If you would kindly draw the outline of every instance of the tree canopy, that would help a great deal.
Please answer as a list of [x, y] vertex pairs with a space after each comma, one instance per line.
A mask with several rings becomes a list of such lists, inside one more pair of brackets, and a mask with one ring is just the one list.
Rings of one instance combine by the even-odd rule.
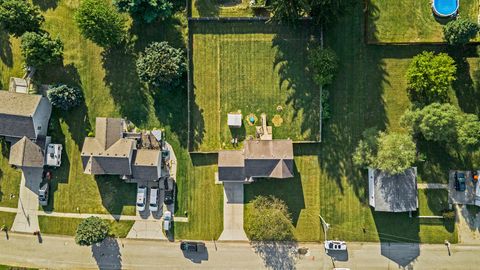
[[102, 241], [106, 238], [109, 231], [109, 225], [103, 220], [98, 217], [91, 216], [85, 219], [78, 225], [75, 238], [75, 242], [81, 246], [89, 246], [93, 244], [98, 243]]
[[337, 71], [338, 67], [338, 59], [335, 53], [332, 49], [328, 48], [321, 48], [319, 46], [309, 51], [309, 56], [308, 54], [310, 68], [313, 73], [313, 79], [318, 86], [324, 86], [332, 83]]
[[272, 20], [284, 23], [290, 24], [294, 24], [300, 18], [305, 15], [308, 8], [308, 4], [307, 0], [271, 0], [270, 8], [273, 14]]
[[450, 104], [445, 104], [433, 103], [421, 109], [411, 110], [407, 110], [402, 117], [401, 121], [404, 126], [411, 129], [414, 134], [421, 134], [427, 140], [452, 144], [456, 144], [460, 147], [470, 149], [480, 146], [480, 122], [477, 116], [473, 114], [467, 114], [462, 112], [456, 107]]
[[416, 159], [416, 145], [412, 139], [411, 135], [407, 134], [391, 132], [392, 133], [380, 133], [378, 140], [378, 151], [375, 160], [375, 167], [391, 174], [398, 174], [403, 172], [412, 166]]
[[41, 25], [44, 21], [44, 18], [41, 14], [39, 8], [33, 5], [27, 0], [0, 0], [0, 24], [6, 31], [15, 36], [19, 37], [26, 32], [34, 32], [39, 30]]
[[472, 22], [467, 19], [459, 18], [460, 19], [453, 20], [447, 23], [443, 28], [444, 38], [449, 44], [454, 46], [463, 45], [467, 44], [471, 39], [475, 38], [480, 30], [478, 24]]
[[158, 19], [163, 19], [168, 17], [172, 15], [173, 9], [172, 3], [168, 0], [113, 0], [114, 5], [118, 8], [119, 11], [129, 13], [133, 18], [137, 20], [141, 20], [147, 23], [151, 23]]
[[32, 32], [27, 32], [21, 36], [21, 52], [25, 59], [26, 65], [41, 68], [46, 65], [61, 60], [63, 53], [63, 44], [60, 39], [52, 39], [47, 32], [40, 33]]
[[79, 89], [74, 87], [70, 87], [66, 85], [60, 85], [50, 88], [47, 92], [47, 96], [51, 102], [53, 106], [61, 109], [66, 111], [81, 104], [83, 98], [83, 94]]
[[75, 13], [75, 20], [81, 32], [86, 38], [91, 40], [102, 47], [107, 48], [120, 43], [126, 35], [125, 28], [125, 21], [122, 17], [111, 5], [104, 1], [92, 0], [83, 0]]
[[309, 4], [308, 3], [309, 9], [309, 14], [318, 24], [331, 25], [344, 15], [347, 11], [349, 6], [353, 6], [355, 4], [354, 0], [308, 0]]
[[186, 70], [186, 63], [183, 51], [172, 47], [166, 42], [154, 42], [148, 46], [138, 59], [136, 64], [137, 70], [140, 80], [150, 85], [157, 86], [164, 84], [174, 84], [178, 83], [178, 79], [183, 75]]
[[428, 104], [436, 101], [445, 102], [448, 98], [448, 91], [455, 80], [456, 66], [454, 61], [451, 57], [444, 53], [440, 53], [436, 55], [432, 52], [426, 52], [426, 51], [414, 57], [407, 71], [407, 87], [409, 95], [412, 100], [422, 104]]
[[247, 218], [246, 223], [246, 232], [251, 240], [258, 241], [277, 241], [294, 240], [292, 220], [287, 206], [285, 202], [273, 196], [257, 196], [251, 203], [253, 208]]

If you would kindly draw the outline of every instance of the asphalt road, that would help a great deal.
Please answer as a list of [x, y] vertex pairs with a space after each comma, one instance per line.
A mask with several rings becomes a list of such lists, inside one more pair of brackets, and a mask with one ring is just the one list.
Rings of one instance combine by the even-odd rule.
[[191, 269], [195, 268], [222, 269], [263, 269], [268, 267], [274, 269], [332, 269], [334, 264], [338, 267], [348, 267], [355, 269], [479, 269], [480, 261], [480, 245], [455, 245], [451, 247], [451, 256], [448, 255], [447, 248], [443, 245], [423, 245], [405, 244], [395, 245], [372, 243], [348, 243], [348, 252], [332, 254], [338, 259], [334, 261], [324, 253], [323, 246], [316, 244], [298, 244], [298, 247], [308, 247], [310, 253], [305, 256], [297, 256], [291, 252], [295, 247], [273, 243], [253, 246], [247, 243], [207, 243], [207, 252], [199, 255], [183, 254], [178, 243], [172, 243], [165, 241], [148, 241], [123, 239], [119, 241], [109, 240], [99, 246], [89, 247], [78, 247], [72, 238], [47, 236], [42, 238], [41, 243], [34, 235], [10, 234], [10, 239], [6, 240], [4, 236], [0, 236], [0, 264], [45, 268], [92, 269]]

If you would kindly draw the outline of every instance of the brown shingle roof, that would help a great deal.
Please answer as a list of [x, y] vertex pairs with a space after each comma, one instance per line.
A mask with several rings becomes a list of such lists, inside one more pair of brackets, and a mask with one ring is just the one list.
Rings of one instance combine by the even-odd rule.
[[38, 95], [34, 95], [4, 91], [0, 91], [0, 114], [14, 115], [19, 116], [32, 117], [36, 110], [43, 96]]
[[160, 176], [158, 167], [160, 163], [161, 157], [161, 150], [140, 149], [135, 151], [134, 150], [134, 154], [132, 164], [132, 175], [134, 179], [147, 180], [157, 180]]
[[20, 167], [31, 167], [42, 168], [44, 165], [44, 154], [41, 148], [36, 144], [26, 137], [23, 138], [13, 145], [10, 150], [9, 164]]

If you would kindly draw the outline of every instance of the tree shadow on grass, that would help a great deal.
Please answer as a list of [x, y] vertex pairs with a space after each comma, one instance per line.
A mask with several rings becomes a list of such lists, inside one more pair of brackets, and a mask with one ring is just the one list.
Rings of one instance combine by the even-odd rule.
[[[204, 110], [199, 108], [198, 104], [195, 102], [195, 89], [190, 94], [191, 95], [190, 100], [191, 100], [190, 105], [190, 115], [187, 117], [190, 117], [190, 145], [188, 145], [190, 150], [194, 150], [198, 149], [201, 145], [203, 141], [205, 134], [205, 127]], [[193, 86], [194, 89], [196, 88]]]
[[97, 184], [102, 201], [102, 204], [108, 212], [112, 215], [118, 215], [123, 214], [124, 208], [128, 206], [135, 208], [136, 188], [136, 184], [126, 183], [121, 179], [117, 176], [95, 176], [95, 180]]
[[119, 108], [121, 115], [132, 121], [135, 125], [140, 126], [148, 120], [150, 100], [148, 91], [140, 81], [136, 72], [136, 55], [126, 47], [119, 47], [106, 50], [102, 53], [103, 61], [103, 67], [106, 73], [104, 80], [106, 85], [110, 88], [111, 94], [115, 103]]
[[180, 142], [182, 148], [186, 148], [188, 143], [188, 111], [186, 108], [188, 103], [187, 98], [188, 92], [185, 84], [182, 84], [173, 89], [160, 89], [152, 90], [152, 94], [156, 116], [162, 124], [170, 127], [171, 132], [175, 133]]
[[219, 13], [219, 7], [216, 2], [215, 0], [190, 0], [198, 12], [200, 17], [218, 17]]
[[7, 32], [0, 28], [0, 60], [8, 67], [12, 67], [13, 65], [13, 55], [11, 45], [10, 38]]
[[478, 102], [480, 99], [480, 90], [474, 82], [480, 82], [480, 71], [477, 66], [471, 76], [470, 71], [472, 68], [466, 58], [462, 56], [453, 56], [457, 67], [457, 72], [456, 76], [457, 80], [453, 84], [453, 88], [455, 91], [458, 102], [461, 110], [467, 113], [480, 114], [480, 106]]
[[59, 0], [32, 0], [33, 4], [37, 5], [42, 11], [46, 11], [49, 9], [53, 9], [57, 8]]
[[298, 222], [301, 211], [306, 208], [304, 197], [304, 192], [302, 184], [302, 177], [297, 168], [294, 164], [294, 178], [286, 179], [258, 179], [252, 184], [244, 186], [244, 193], [245, 203], [248, 203], [258, 196], [273, 196], [284, 201], [285, 202], [292, 217], [292, 223], [295, 228]]
[[120, 252], [120, 248], [117, 239], [108, 237], [100, 243], [92, 245], [91, 249], [92, 251], [92, 255], [96, 262], [99, 269], [122, 269], [122, 256]]
[[[272, 47], [277, 49], [274, 64], [274, 70], [277, 70], [280, 76], [279, 89], [285, 89], [289, 94], [286, 103], [293, 108], [293, 120], [297, 120], [301, 121], [300, 134], [308, 134], [306, 138], [297, 138], [301, 140], [312, 141], [318, 141], [320, 138], [320, 89], [313, 83], [312, 76], [308, 71], [307, 65], [308, 63], [308, 45], [309, 41], [317, 39], [315, 35], [319, 33], [312, 30], [316, 28], [309, 22], [305, 22], [305, 25], [297, 29], [289, 28], [285, 26], [279, 26], [278, 31], [273, 40]], [[299, 113], [302, 113], [300, 117]]]
[[409, 217], [409, 213], [400, 213], [378, 212], [372, 209], [371, 210], [373, 216], [377, 231], [379, 239], [381, 243], [391, 242], [404, 243], [419, 243], [420, 241], [419, 233], [420, 229], [419, 219], [415, 217]]
[[172, 17], [163, 21], [159, 21], [152, 23], [148, 24], [141, 22], [134, 21], [133, 25], [130, 29], [130, 33], [138, 38], [135, 43], [134, 48], [135, 52], [142, 52], [150, 43], [155, 42], [167, 41], [172, 47], [179, 48], [186, 48], [186, 41], [182, 33], [182, 30], [187, 27], [185, 22], [183, 22], [176, 18]]
[[295, 255], [297, 248], [297, 242], [278, 242], [262, 241], [260, 242], [251, 242], [251, 246], [252, 246], [256, 254], [260, 256], [264, 262], [264, 266], [268, 269], [296, 269], [297, 258]]

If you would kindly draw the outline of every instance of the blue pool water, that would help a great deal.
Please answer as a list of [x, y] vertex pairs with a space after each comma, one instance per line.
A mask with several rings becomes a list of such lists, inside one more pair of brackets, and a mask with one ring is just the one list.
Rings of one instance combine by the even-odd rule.
[[459, 6], [459, 1], [457, 0], [434, 0], [433, 3], [433, 7], [435, 11], [436, 14], [440, 16], [450, 16], [455, 15], [457, 11]]

